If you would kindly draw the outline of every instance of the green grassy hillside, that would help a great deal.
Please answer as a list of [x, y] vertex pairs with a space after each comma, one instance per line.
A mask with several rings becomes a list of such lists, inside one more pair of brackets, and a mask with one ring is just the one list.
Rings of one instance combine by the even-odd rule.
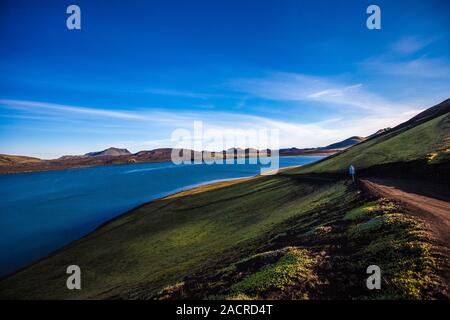
[[[212, 270], [204, 269], [196, 274], [163, 289], [157, 297], [163, 299], [196, 298], [201, 299], [408, 299], [439, 298], [443, 282], [436, 274], [439, 261], [431, 253], [432, 247], [427, 233], [422, 223], [403, 213], [401, 209], [393, 202], [383, 199], [372, 201], [359, 196], [357, 191], [347, 188], [345, 193], [330, 199], [329, 206], [321, 206], [298, 215], [280, 224], [255, 242], [257, 249], [252, 253], [242, 254], [240, 260], [224, 253], [224, 261]], [[365, 287], [366, 269], [371, 264], [379, 265], [383, 273], [382, 291], [370, 291]]]
[[[364, 268], [369, 263], [376, 262], [383, 265], [385, 273], [392, 275], [384, 293], [397, 297], [414, 298], [432, 296], [437, 283], [434, 276], [435, 260], [430, 255], [427, 241], [418, 222], [407, 219], [393, 204], [375, 203], [369, 209], [361, 206], [368, 201], [356, 190], [345, 182], [320, 180], [300, 180], [293, 176], [277, 175], [224, 183], [201, 187], [153, 202], [115, 220], [63, 250], [0, 282], [0, 298], [25, 298], [78, 299], [175, 297], [181, 289], [187, 294], [191, 289], [184, 284], [190, 276], [201, 275], [190, 296], [204, 298], [229, 298], [288, 297], [292, 298], [325, 297], [364, 297], [370, 293], [361, 289], [361, 281], [366, 275]], [[72, 264], [79, 265], [82, 271], [82, 290], [66, 290], [66, 267]], [[295, 288], [301, 279], [311, 279], [307, 287]], [[374, 235], [372, 231], [383, 227], [385, 231]], [[404, 259], [404, 263], [399, 266], [396, 259]], [[369, 249], [374, 251], [369, 255], [363, 254]], [[223, 278], [209, 280], [215, 275]], [[338, 292], [333, 291], [335, 286], [340, 287]], [[404, 279], [409, 274], [409, 283]]]
[[428, 159], [435, 162], [443, 161], [449, 159], [450, 149], [450, 114], [448, 113], [404, 131], [396, 131], [363, 142], [325, 160], [311, 165], [289, 171], [294, 174], [299, 173], [341, 172], [346, 171], [349, 165], [352, 164], [358, 169], [363, 169], [375, 165], [421, 159]]
[[[45, 297], [49, 298], [66, 297], [74, 298], [111, 296], [124, 293], [135, 286], [144, 286], [151, 294], [174, 281], [180, 280], [186, 275], [202, 265], [220, 261], [222, 252], [256, 238], [277, 224], [302, 211], [318, 206], [321, 200], [336, 192], [336, 186], [316, 187], [306, 183], [298, 183], [294, 180], [280, 177], [263, 177], [237, 184], [236, 182], [228, 186], [206, 192], [200, 188], [148, 204], [128, 215], [116, 220], [76, 243], [69, 248], [5, 280], [0, 283], [0, 296], [31, 297]], [[84, 288], [80, 291], [70, 291], [65, 288], [65, 268], [71, 264], [77, 264], [83, 269]]]

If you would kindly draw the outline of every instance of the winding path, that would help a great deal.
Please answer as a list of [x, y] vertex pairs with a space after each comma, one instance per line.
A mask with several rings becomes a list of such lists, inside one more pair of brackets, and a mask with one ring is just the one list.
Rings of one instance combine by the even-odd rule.
[[437, 254], [442, 258], [443, 262], [439, 268], [446, 287], [445, 294], [447, 300], [450, 296], [450, 200], [448, 186], [438, 186], [422, 182], [391, 179], [365, 178], [360, 180], [362, 187], [371, 193], [376, 195], [398, 201], [407, 212], [424, 220], [431, 232], [430, 236], [434, 241]]
[[391, 179], [373, 179], [369, 178], [360, 180], [363, 185], [371, 192], [384, 197], [399, 201], [407, 209], [410, 214], [417, 216], [423, 219], [429, 224], [434, 235], [441, 244], [448, 247], [450, 243], [450, 201], [447, 200], [446, 190], [440, 190], [429, 186], [420, 182], [415, 183], [410, 181]]

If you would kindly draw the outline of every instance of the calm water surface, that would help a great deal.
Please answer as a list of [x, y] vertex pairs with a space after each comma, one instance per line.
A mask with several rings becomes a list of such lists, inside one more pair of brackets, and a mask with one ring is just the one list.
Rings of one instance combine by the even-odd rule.
[[[259, 174], [261, 165], [257, 164], [233, 164], [221, 165], [193, 164], [177, 165], [168, 162], [164, 163], [154, 163], [107, 166], [79, 169], [5, 175], [0, 175], [0, 276], [14, 271], [81, 237], [94, 229], [102, 223], [144, 202], [193, 186], [219, 180], [247, 177]], [[280, 167], [306, 164], [322, 158], [311, 156], [280, 157]]]

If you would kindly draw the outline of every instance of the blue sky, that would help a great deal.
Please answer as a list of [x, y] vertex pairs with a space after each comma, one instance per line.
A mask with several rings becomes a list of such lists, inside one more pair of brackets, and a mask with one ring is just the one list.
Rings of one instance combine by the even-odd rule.
[[[448, 1], [368, 1], [358, 0], [336, 1], [171, 0], [155, 1], [91, 1], [0, 1], [0, 153], [28, 155], [51, 158], [103, 149], [110, 146], [125, 147], [132, 151], [171, 146], [171, 133], [178, 128], [192, 129], [193, 121], [203, 121], [205, 127], [220, 130], [239, 128], [280, 129], [280, 147], [313, 147], [327, 144], [354, 135], [368, 135], [381, 128], [398, 124], [423, 109], [450, 97], [450, 6]], [[366, 7], [375, 3], [381, 8], [382, 30], [366, 29]], [[66, 7], [76, 3], [81, 9], [81, 30], [66, 29]]]

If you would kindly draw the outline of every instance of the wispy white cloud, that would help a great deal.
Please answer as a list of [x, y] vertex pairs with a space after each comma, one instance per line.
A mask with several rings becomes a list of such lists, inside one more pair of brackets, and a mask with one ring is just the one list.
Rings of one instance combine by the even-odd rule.
[[212, 94], [207, 93], [195, 92], [191, 91], [179, 90], [170, 89], [152, 88], [145, 91], [152, 94], [178, 97], [193, 98], [202, 99], [206, 99], [217, 96]]
[[424, 56], [419, 58], [404, 60], [391, 60], [384, 58], [372, 58], [360, 63], [360, 66], [372, 72], [393, 76], [433, 79], [443, 79], [450, 80], [450, 62], [444, 58], [428, 58]]
[[431, 44], [436, 41], [436, 37], [431, 38], [427, 38], [415, 36], [407, 36], [409, 37], [404, 37], [392, 44], [391, 49], [395, 52], [401, 54], [406, 54], [406, 55], [415, 53], [425, 48]]
[[138, 115], [123, 111], [109, 110], [93, 108], [55, 104], [43, 102], [30, 101], [22, 100], [9, 100], [1, 99], [0, 104], [6, 107], [29, 111], [33, 112], [46, 111], [53, 111], [62, 112], [85, 115], [92, 116], [97, 116], [110, 118], [123, 119], [141, 119]]
[[450, 80], [450, 62], [447, 56], [430, 56], [430, 48], [439, 40], [443, 38], [440, 36], [427, 37], [415, 36], [408, 36], [399, 39], [390, 45], [382, 55], [368, 58], [357, 64], [361, 68], [366, 71], [384, 76], [402, 77], [406, 81], [412, 78], [419, 79], [434, 79], [442, 81], [443, 79]]
[[[0, 107], [21, 111], [26, 115], [32, 115], [40, 117], [40, 119], [51, 119], [49, 116], [57, 117], [58, 121], [71, 121], [83, 119], [94, 119], [106, 121], [107, 120], [118, 120], [123, 128], [132, 123], [134, 127], [138, 123], [157, 123], [166, 125], [176, 126], [191, 118], [190, 112], [171, 112], [167, 110], [156, 109], [149, 107], [132, 110], [127, 109], [127, 111], [121, 110], [68, 105], [36, 101], [0, 99]], [[101, 122], [93, 122], [96, 126], [100, 126]], [[24, 114], [16, 115], [15, 116], [24, 118]], [[112, 124], [107, 125], [112, 127]]]
[[372, 113], [379, 113], [404, 107], [401, 103], [390, 101], [377, 94], [366, 89], [362, 83], [346, 83], [335, 78], [329, 77], [320, 77], [302, 74], [282, 73], [274, 73], [265, 78], [259, 79], [241, 79], [233, 82], [232, 85], [235, 89], [259, 97], [274, 100], [314, 102], [321, 102], [326, 104], [330, 107], [343, 108], [354, 108]]
[[359, 88], [362, 87], [362, 84], [357, 84], [349, 86], [338, 89], [328, 89], [313, 93], [307, 96], [307, 98], [319, 98], [324, 96], [337, 97], [342, 96], [346, 93]]

